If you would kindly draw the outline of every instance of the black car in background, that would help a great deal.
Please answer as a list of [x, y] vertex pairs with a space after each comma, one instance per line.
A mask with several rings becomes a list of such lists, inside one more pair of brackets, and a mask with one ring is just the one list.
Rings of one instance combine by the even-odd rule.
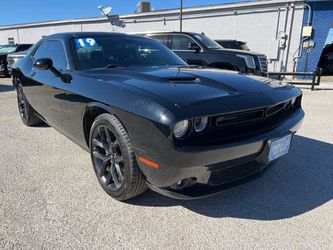
[[7, 67], [8, 61], [7, 63], [7, 58], [8, 54], [15, 52], [20, 52], [28, 50], [32, 45], [33, 44], [10, 44], [6, 45], [2, 45], [0, 48], [0, 76], [9, 76], [10, 74]]
[[[301, 105], [302, 92], [297, 88], [277, 81], [257, 76], [247, 76], [238, 72], [211, 68], [190, 67], [174, 53], [157, 41], [143, 37], [116, 33], [85, 32], [56, 34], [44, 38], [23, 58], [13, 65], [13, 82], [16, 87], [19, 111], [23, 123], [29, 126], [36, 125], [44, 121], [90, 152], [92, 162], [98, 181], [107, 193], [118, 200], [129, 199], [145, 191], [147, 186], [156, 191], [171, 197], [190, 199], [212, 194], [247, 181], [289, 151], [292, 139], [301, 124], [304, 114]], [[80, 171], [75, 165], [70, 167]]]
[[333, 75], [333, 44], [329, 44], [324, 47], [324, 48], [321, 55], [318, 66], [320, 68], [322, 68], [323, 72], [322, 70], [323, 75]]
[[218, 40], [214, 40], [224, 48], [228, 49], [232, 49], [241, 50], [250, 51], [250, 50], [247, 45], [247, 43], [242, 41], [230, 39], [216, 39]]
[[143, 35], [158, 40], [169, 48], [190, 65], [197, 65], [237, 71], [248, 74], [253, 74], [263, 76], [267, 76], [267, 57], [263, 54], [241, 50], [235, 50], [222, 48], [218, 43], [203, 34], [188, 32], [150, 32]]

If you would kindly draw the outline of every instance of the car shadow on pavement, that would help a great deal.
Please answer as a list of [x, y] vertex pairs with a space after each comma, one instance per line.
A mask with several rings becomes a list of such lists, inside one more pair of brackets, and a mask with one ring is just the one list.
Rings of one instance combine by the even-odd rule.
[[293, 217], [305, 213], [326, 203], [333, 198], [333, 144], [320, 141], [300, 136], [294, 136], [293, 145], [290, 153], [271, 167], [262, 177], [237, 188], [225, 192], [218, 195], [197, 200], [185, 201], [171, 199], [160, 195], [151, 191], [134, 199], [130, 203], [134, 205], [145, 206], [182, 206], [194, 212], [210, 217], [229, 217], [260, 220], [275, 220]]
[[13, 85], [6, 85], [0, 84], [0, 92], [3, 92], [14, 91], [15, 89]]

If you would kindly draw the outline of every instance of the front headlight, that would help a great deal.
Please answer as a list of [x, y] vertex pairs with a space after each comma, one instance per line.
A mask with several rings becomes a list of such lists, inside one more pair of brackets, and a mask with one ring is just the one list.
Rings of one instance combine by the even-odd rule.
[[174, 136], [178, 139], [180, 139], [186, 136], [189, 131], [190, 125], [189, 127], [190, 123], [188, 120], [184, 120], [179, 122], [174, 126], [173, 131]]
[[253, 57], [249, 55], [241, 54], [237, 54], [237, 56], [243, 58], [245, 61], [248, 67], [249, 68], [254, 69], [256, 68], [255, 63], [255, 61]]
[[196, 118], [194, 121], [194, 129], [197, 133], [201, 133], [202, 132], [207, 128], [208, 124], [208, 117], [203, 117], [199, 118]]

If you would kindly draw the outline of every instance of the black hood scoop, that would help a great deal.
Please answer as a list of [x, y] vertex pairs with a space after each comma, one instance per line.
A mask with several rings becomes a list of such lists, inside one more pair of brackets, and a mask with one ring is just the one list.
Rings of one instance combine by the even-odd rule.
[[180, 83], [193, 82], [198, 80], [200, 79], [196, 76], [190, 75], [174, 75], [176, 76], [171, 76], [170, 78], [170, 76], [163, 79], [169, 80], [167, 81], [171, 82]]

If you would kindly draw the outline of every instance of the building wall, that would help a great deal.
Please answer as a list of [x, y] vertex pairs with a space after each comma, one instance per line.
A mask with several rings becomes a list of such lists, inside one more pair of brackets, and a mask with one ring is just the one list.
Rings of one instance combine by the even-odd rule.
[[[297, 67], [297, 71], [307, 71], [311, 72], [316, 69], [329, 32], [329, 31], [333, 24], [333, 1], [318, 1], [314, 2], [309, 2], [313, 12], [312, 19], [313, 31], [313, 35], [311, 39], [313, 39], [315, 43], [315, 47], [307, 52], [307, 49], [303, 49], [302, 56], [299, 60]], [[306, 18], [304, 18], [304, 26], [306, 23]], [[308, 10], [306, 10], [306, 15], [308, 14]]]
[[[208, 36], [214, 39], [222, 38], [227, 39], [236, 39], [246, 41], [251, 50], [266, 54], [271, 61], [269, 65], [269, 70], [276, 71], [280, 71], [284, 69], [292, 70], [293, 66], [293, 58], [289, 55], [295, 53], [299, 47], [300, 35], [302, 29], [304, 10], [304, 2], [296, 2], [293, 21], [291, 17], [292, 7], [286, 10], [286, 4], [273, 4], [266, 6], [260, 6], [249, 8], [236, 8], [223, 10], [200, 12], [200, 14], [194, 13], [184, 15], [183, 28], [184, 31], [203, 32]], [[178, 16], [167, 16], [165, 24], [160, 16], [155, 22], [141, 23], [139, 19], [137, 23], [128, 23], [123, 32], [138, 32], [162, 30], [179, 30], [179, 23]], [[276, 36], [276, 30], [283, 31], [286, 25], [286, 32], [291, 41], [289, 48], [282, 49], [279, 49], [279, 41]], [[280, 7], [280, 20], [277, 30], [278, 18], [278, 10]], [[290, 34], [290, 26], [292, 28]], [[287, 50], [289, 56], [287, 57]]]
[[[197, 20], [186, 20], [184, 24], [184, 29], [191, 31], [203, 32], [210, 37], [215, 38], [236, 39], [246, 41], [250, 49], [254, 51], [266, 54], [271, 61], [269, 68], [271, 70], [277, 71], [281, 70], [281, 61], [286, 59], [286, 56], [282, 57], [282, 50], [278, 47], [279, 41], [276, 37], [276, 30], [283, 31], [286, 22], [287, 28], [286, 34], [291, 38], [290, 48], [289, 50], [291, 54], [298, 48], [299, 42], [299, 35], [302, 28], [303, 12], [304, 12], [303, 5], [295, 9], [294, 19], [292, 24], [290, 9], [287, 20], [286, 17], [287, 10], [281, 8], [280, 15], [280, 22], [277, 30], [276, 28], [278, 23], [278, 7], [268, 10], [262, 10], [262, 12], [250, 11], [246, 13], [233, 15], [229, 15], [218, 17], [205, 18], [199, 25]], [[287, 66], [289, 70], [292, 66], [292, 59], [289, 56]], [[293, 26], [291, 33], [289, 35], [290, 26]]]
[[29, 28], [19, 29], [20, 38], [20, 42], [23, 43], [35, 43], [44, 36], [45, 36], [56, 33], [63, 32], [80, 31], [82, 25], [78, 24], [70, 24], [68, 25], [55, 25], [44, 27], [39, 27]]
[[[232, 5], [221, 5], [221, 7], [190, 8], [184, 10], [183, 31], [203, 32], [211, 38], [237, 39], [248, 42], [250, 49], [254, 51], [266, 54], [270, 60], [269, 70], [279, 71], [283, 69], [291, 70], [293, 63], [291, 55], [296, 51], [299, 45], [301, 31], [302, 27], [304, 10], [304, 2], [299, 0], [290, 1], [282, 0], [265, 1], [244, 3]], [[43, 36], [59, 32], [80, 31], [110, 31], [123, 32], [168, 31], [174, 31], [179, 30], [178, 10], [172, 10], [168, 11], [154, 12], [146, 14], [130, 15], [121, 16], [121, 19], [126, 23], [126, 28], [112, 27], [110, 23], [100, 18], [78, 21], [72, 20], [59, 24], [49, 23], [30, 25], [27, 27], [18, 26], [13, 28], [0, 29], [0, 44], [7, 43], [9, 37], [14, 37], [15, 41], [23, 43], [35, 43]], [[276, 35], [276, 31], [284, 31], [285, 27], [289, 39], [290, 37], [290, 46], [284, 49], [279, 48], [279, 41]], [[292, 19], [293, 8], [294, 14]]]

